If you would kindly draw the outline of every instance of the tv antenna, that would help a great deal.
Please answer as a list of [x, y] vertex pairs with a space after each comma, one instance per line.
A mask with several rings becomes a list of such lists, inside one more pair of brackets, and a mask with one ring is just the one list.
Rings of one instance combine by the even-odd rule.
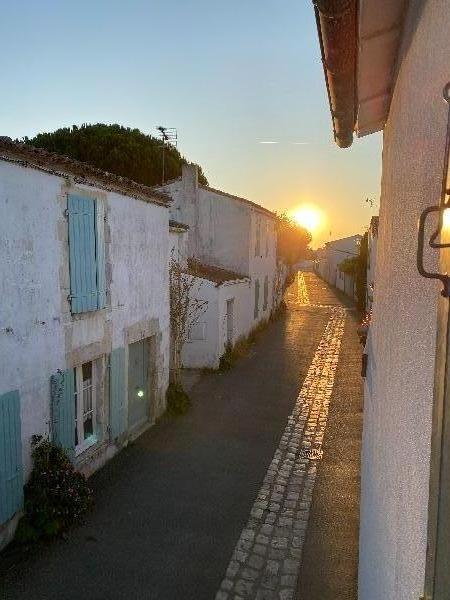
[[159, 132], [159, 137], [162, 143], [162, 184], [164, 184], [165, 178], [165, 152], [166, 144], [169, 144], [173, 146], [177, 146], [177, 132], [176, 128], [160, 126], [155, 127]]

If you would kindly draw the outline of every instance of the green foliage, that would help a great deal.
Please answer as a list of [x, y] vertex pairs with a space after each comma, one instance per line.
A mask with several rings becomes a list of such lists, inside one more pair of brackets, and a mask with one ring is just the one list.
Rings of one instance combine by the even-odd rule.
[[347, 258], [339, 264], [339, 270], [354, 277], [356, 288], [357, 307], [361, 312], [365, 312], [366, 302], [367, 274], [368, 246], [368, 233], [366, 232], [361, 239], [358, 256]]
[[[24, 138], [25, 143], [85, 162], [103, 170], [120, 175], [149, 186], [161, 185], [162, 172], [162, 142], [153, 136], [147, 135], [136, 129], [127, 128], [117, 124], [110, 125], [98, 123], [61, 128], [51, 133], [41, 133], [30, 139]], [[165, 155], [165, 181], [179, 177], [181, 173], [181, 166], [188, 162], [175, 147], [166, 144]], [[199, 166], [199, 183], [207, 185], [207, 179]]]
[[257, 341], [258, 337], [267, 326], [268, 322], [267, 320], [263, 320], [252, 329], [247, 336], [241, 336], [234, 345], [227, 345], [224, 353], [221, 357], [219, 363], [218, 371], [221, 372], [227, 371], [234, 367], [237, 361], [248, 354], [251, 348]]
[[167, 392], [166, 396], [167, 402], [167, 407], [168, 413], [174, 416], [185, 414], [189, 409], [191, 405], [191, 401], [188, 395], [180, 384], [170, 383]]
[[88, 485], [85, 477], [76, 471], [63, 450], [48, 440], [38, 436], [33, 436], [33, 469], [29, 480], [24, 488], [24, 503], [25, 515], [22, 519], [17, 530], [16, 539], [21, 542], [34, 541], [42, 537], [48, 538], [61, 534], [80, 521], [83, 516], [92, 505], [92, 492]]
[[310, 252], [308, 246], [311, 241], [312, 237], [309, 231], [302, 227], [289, 217], [286, 213], [277, 214], [277, 250], [278, 258], [282, 259], [287, 265], [293, 265], [305, 258], [309, 257]]
[[239, 359], [247, 355], [251, 346], [250, 336], [241, 336], [234, 345], [228, 344], [226, 347], [224, 354], [220, 358], [218, 371], [222, 372], [230, 370], [236, 363]]

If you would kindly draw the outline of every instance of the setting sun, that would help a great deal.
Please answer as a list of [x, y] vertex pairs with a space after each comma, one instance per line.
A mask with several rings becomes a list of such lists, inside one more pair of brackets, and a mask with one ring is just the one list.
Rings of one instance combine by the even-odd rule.
[[309, 205], [304, 205], [293, 210], [290, 214], [291, 218], [299, 225], [307, 229], [310, 233], [314, 233], [320, 227], [322, 220], [322, 216], [321, 212], [317, 207]]

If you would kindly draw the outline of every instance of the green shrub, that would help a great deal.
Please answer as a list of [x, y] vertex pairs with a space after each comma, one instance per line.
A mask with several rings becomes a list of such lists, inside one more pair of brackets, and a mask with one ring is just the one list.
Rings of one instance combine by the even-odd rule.
[[168, 388], [166, 396], [167, 402], [167, 409], [169, 413], [174, 416], [179, 415], [185, 414], [189, 409], [191, 405], [191, 401], [188, 395], [180, 384], [175, 384], [171, 383]]
[[88, 485], [85, 477], [74, 469], [74, 467], [63, 450], [48, 440], [39, 436], [33, 436], [32, 445], [33, 470], [28, 481], [24, 487], [24, 508], [25, 514], [19, 524], [16, 535], [16, 539], [21, 542], [34, 541], [41, 537], [48, 538], [59, 535], [78, 523], [92, 505], [92, 492]]

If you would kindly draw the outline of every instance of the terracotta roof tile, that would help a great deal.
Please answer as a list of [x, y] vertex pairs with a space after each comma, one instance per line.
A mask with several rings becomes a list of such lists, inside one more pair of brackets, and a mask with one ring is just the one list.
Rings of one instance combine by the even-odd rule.
[[241, 274], [218, 267], [202, 263], [194, 259], [190, 258], [188, 261], [188, 270], [191, 275], [214, 282], [218, 286], [226, 282], [231, 281], [244, 280], [249, 279], [249, 277]]
[[58, 176], [72, 176], [76, 182], [97, 187], [129, 196], [148, 202], [168, 206], [170, 202], [170, 196], [145, 185], [136, 182], [130, 179], [104, 171], [86, 163], [39, 148], [34, 147], [27, 144], [12, 141], [10, 137], [0, 136], [0, 160], [8, 161], [39, 170]]

